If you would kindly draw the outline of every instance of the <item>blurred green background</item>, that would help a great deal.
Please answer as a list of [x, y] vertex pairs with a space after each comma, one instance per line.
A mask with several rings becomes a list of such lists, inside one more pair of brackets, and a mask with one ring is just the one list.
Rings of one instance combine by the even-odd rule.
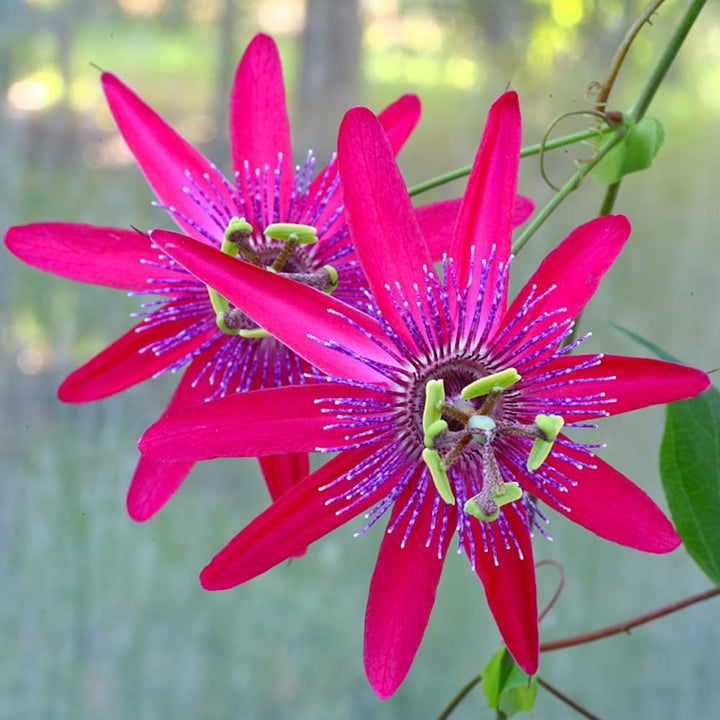
[[[316, 543], [305, 555], [231, 592], [201, 591], [196, 574], [220, 547], [268, 503], [254, 460], [201, 463], [168, 506], [146, 525], [134, 524], [125, 513], [124, 497], [137, 457], [135, 441], [165, 405], [176, 378], [162, 378], [95, 404], [62, 406], [54, 393], [63, 377], [129, 327], [139, 301], [115, 291], [72, 283], [31, 269], [4, 252], [0, 257], [2, 423], [0, 427], [0, 719], [16, 719], [433, 718], [500, 645], [479, 584], [464, 559], [450, 555], [427, 633], [407, 680], [391, 700], [379, 702], [367, 684], [362, 665], [363, 612], [381, 529], [353, 539], [361, 520]], [[590, 106], [584, 95], [589, 82], [603, 79], [614, 48], [643, 3], [617, 0], [508, 0], [504, 2], [368, 0], [257, 0], [5, 0], [0, 4], [1, 226], [58, 219], [145, 228], [173, 223], [151, 204], [152, 194], [125, 148], [103, 103], [96, 66], [116, 72], [222, 168], [228, 169], [226, 104], [233, 70], [246, 44], [257, 30], [274, 34], [283, 55], [297, 158], [310, 147], [326, 160], [344, 107], [362, 102], [378, 110], [404, 92], [417, 92], [423, 101], [423, 120], [400, 157], [409, 185], [472, 161], [490, 101], [509, 84], [521, 94], [525, 143], [537, 142], [555, 114]], [[664, 122], [668, 138], [652, 170], [626, 178], [615, 210], [630, 214], [634, 236], [583, 316], [581, 329], [594, 331], [587, 350], [644, 354], [608, 322], [621, 323], [707, 371], [720, 365], [718, 195], [720, 100], [720, 7], [709, 3], [650, 110]], [[711, 718], [720, 706], [720, 606], [716, 599], [620, 637], [542, 656], [540, 674], [604, 718]], [[558, 638], [615, 622], [710, 587], [683, 550], [664, 557], [647, 556], [606, 543], [554, 515], [549, 530], [555, 541], [535, 540], [536, 559], [551, 558], [563, 564], [568, 580], [562, 596], [541, 626], [542, 639]], [[654, 408], [602, 423], [593, 440], [608, 442], [601, 454], [664, 504], [656, 466], [664, 411]], [[611, 97], [611, 109], [629, 107], [687, 3], [669, 0], [637, 40]], [[590, 179], [549, 221], [513, 265], [516, 287], [571, 228], [597, 214], [604, 189]], [[579, 147], [556, 152], [547, 161], [550, 176], [560, 183], [591, 150]], [[519, 189], [542, 205], [551, 195], [534, 160], [525, 160]], [[532, 717], [561, 719], [578, 716], [542, 690]], [[452, 717], [493, 718], [477, 690]], [[557, 581], [552, 567], [539, 570], [541, 603], [550, 597]], [[421, 200], [460, 194], [465, 184], [458, 182]], [[562, 124], [557, 133], [584, 127], [577, 119]]]

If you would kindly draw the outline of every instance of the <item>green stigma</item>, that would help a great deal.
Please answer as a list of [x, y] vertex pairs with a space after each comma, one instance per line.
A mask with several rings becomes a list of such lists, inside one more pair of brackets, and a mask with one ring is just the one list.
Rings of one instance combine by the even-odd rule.
[[490, 498], [486, 493], [482, 492], [467, 501], [464, 505], [464, 512], [480, 520], [490, 522], [496, 520], [499, 516], [500, 508], [505, 505], [512, 503], [522, 498], [523, 492], [520, 486], [517, 482], [510, 482], [508, 483], [502, 483], [502, 487], [493, 487]]
[[484, 415], [473, 415], [468, 419], [467, 424], [468, 429], [473, 430], [490, 431], [495, 430], [497, 426], [494, 420], [490, 416]]
[[479, 397], [493, 393], [498, 393], [510, 387], [521, 379], [521, 377], [515, 368], [507, 368], [507, 369], [479, 379], [462, 388], [460, 396], [464, 399], [469, 399]]
[[323, 288], [323, 292], [328, 294], [332, 294], [337, 288], [339, 283], [339, 276], [337, 270], [331, 265], [326, 265], [322, 268], [327, 272], [328, 280], [329, 284]]
[[557, 438], [564, 424], [563, 417], [556, 415], [550, 415], [538, 414], [535, 419], [535, 425], [539, 431], [545, 437], [536, 437], [527, 461], [527, 470], [532, 471], [536, 470], [541, 466], [548, 456], [554, 442]]

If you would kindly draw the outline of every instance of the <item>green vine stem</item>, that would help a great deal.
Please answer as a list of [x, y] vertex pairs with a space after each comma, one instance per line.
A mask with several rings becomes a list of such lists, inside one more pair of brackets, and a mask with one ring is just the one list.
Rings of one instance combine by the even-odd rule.
[[[644, 87], [632, 107], [624, 116], [625, 122], [636, 123], [642, 119], [681, 47], [688, 33], [707, 0], [693, 0], [674, 32]], [[521, 249], [570, 192], [576, 189], [586, 175], [597, 163], [627, 132], [627, 125], [623, 124], [599, 147], [595, 156], [589, 161], [584, 163], [540, 212], [514, 242], [512, 250], [515, 254]], [[615, 195], [610, 193], [603, 204], [603, 208], [610, 207]]]
[[581, 715], [589, 720], [602, 720], [598, 716], [592, 713], [584, 707], [551, 684], [539, 676], [537, 676], [538, 684]]
[[635, 39], [645, 24], [650, 22], [651, 17], [656, 13], [665, 0], [653, 0], [630, 26], [617, 49], [615, 54], [611, 61], [607, 78], [598, 88], [598, 95], [596, 99], [596, 110], [601, 112], [605, 110], [609, 96], [624, 61]]
[[[586, 633], [562, 639], [540, 643], [540, 653], [548, 652], [591, 642], [614, 635], [628, 632], [632, 629], [683, 609], [692, 605], [720, 595], [720, 587], [716, 587], [707, 591], [689, 597], [677, 602], [613, 625], [608, 626]], [[442, 713], [438, 716], [438, 720], [446, 720], [468, 694], [482, 679], [482, 675], [476, 675], [461, 688]], [[538, 682], [549, 690], [548, 684], [538, 678]]]
[[447, 720], [451, 714], [459, 705], [474, 687], [482, 681], [482, 675], [479, 674], [466, 683], [455, 696], [438, 717], [438, 720]]
[[684, 599], [675, 603], [635, 617], [622, 622], [579, 635], [557, 640], [545, 642], [540, 645], [540, 652], [548, 652], [591, 642], [617, 634], [626, 633], [638, 626], [660, 618], [697, 603], [720, 595], [720, 588], [716, 588]]
[[[527, 146], [521, 149], [520, 157], [524, 158], [539, 154], [544, 151], [548, 151], [586, 140], [593, 139], [611, 132], [610, 128], [591, 128], [570, 134], [548, 141]], [[417, 184], [408, 188], [408, 194], [412, 196], [417, 195], [452, 181], [469, 175], [472, 168], [471, 164], [448, 172]]]
[[[639, 95], [630, 109], [624, 116], [626, 123], [636, 123], [643, 118], [690, 30], [707, 0], [693, 0], [681, 20]], [[613, 133], [600, 146], [592, 159], [583, 163], [518, 237], [513, 244], [512, 250], [515, 254], [522, 248], [567, 196], [577, 188], [587, 174], [627, 132], [627, 125], [623, 123], [615, 129], [604, 128], [604, 134]], [[410, 195], [415, 195], [469, 174], [470, 167], [466, 166], [413, 186], [409, 190]], [[597, 136], [598, 129], [591, 129], [546, 142], [544, 149], [548, 150]], [[609, 188], [602, 205], [601, 214], [609, 213], [617, 194], [617, 188]], [[626, 38], [634, 39], [637, 32], [636, 28], [638, 20], [647, 21], [646, 14], [651, 9], [655, 10], [658, 3], [652, 3], [632, 26]], [[540, 153], [544, 144], [539, 143], [522, 150], [521, 158]], [[621, 62], [628, 52], [624, 50], [620, 49], [613, 61]], [[612, 82], [617, 73], [617, 69], [611, 74]]]

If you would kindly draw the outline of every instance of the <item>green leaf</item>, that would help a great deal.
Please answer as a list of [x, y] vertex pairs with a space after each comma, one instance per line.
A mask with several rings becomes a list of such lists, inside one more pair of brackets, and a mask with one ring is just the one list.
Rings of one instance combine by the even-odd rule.
[[660, 472], [672, 519], [690, 555], [715, 584], [720, 585], [720, 391], [713, 387], [696, 397], [667, 405], [666, 424], [660, 451]]
[[496, 708], [506, 716], [509, 717], [520, 712], [528, 712], [533, 708], [537, 694], [537, 680], [535, 676], [528, 676], [515, 662], [506, 647], [502, 647], [491, 659], [482, 672], [483, 682], [483, 689], [488, 700], [489, 707]]
[[589, 173], [599, 181], [606, 184], [616, 184], [624, 175], [649, 168], [663, 143], [664, 139], [664, 130], [662, 124], [657, 118], [646, 116], [636, 124], [630, 124], [627, 133], [597, 164]]
[[[667, 405], [665, 428], [660, 451], [660, 473], [671, 516], [689, 554], [714, 583], [720, 585], [720, 474], [720, 391], [711, 386], [707, 391], [694, 398], [673, 403]], [[629, 330], [613, 323], [616, 328], [656, 354], [662, 359], [677, 362], [676, 358], [644, 338]]]

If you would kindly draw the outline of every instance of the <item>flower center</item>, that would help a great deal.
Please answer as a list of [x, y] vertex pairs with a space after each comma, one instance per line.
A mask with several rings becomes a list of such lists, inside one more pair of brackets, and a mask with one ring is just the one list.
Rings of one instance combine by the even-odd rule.
[[457, 395], [446, 397], [444, 379], [431, 379], [426, 382], [422, 422], [424, 448], [421, 456], [429, 470], [437, 491], [445, 502], [455, 505], [455, 498], [447, 472], [464, 452], [470, 451], [477, 455], [479, 450], [483, 478], [480, 492], [466, 502], [463, 509], [467, 513], [481, 520], [490, 521], [497, 519], [502, 506], [520, 499], [523, 493], [517, 482], [504, 482], [492, 442], [500, 433], [533, 438], [534, 442], [527, 461], [528, 471], [537, 470], [547, 457], [564, 423], [561, 416], [539, 414], [531, 425], [504, 419], [501, 410], [503, 392], [522, 379], [513, 367], [479, 378], [462, 387]]
[[[316, 271], [305, 271], [302, 265], [294, 254], [298, 245], [316, 243], [318, 239], [314, 226], [289, 223], [275, 223], [267, 226], [264, 233], [267, 239], [281, 243], [278, 251], [274, 248], [256, 249], [250, 242], [253, 232], [252, 226], [243, 218], [233, 217], [225, 232], [221, 251], [233, 257], [239, 256], [245, 261], [331, 294], [338, 287], [338, 272], [332, 265], [326, 265]], [[269, 336], [268, 332], [258, 326], [236, 307], [231, 305], [227, 299], [208, 286], [208, 294], [216, 316], [217, 325], [225, 333], [231, 335], [239, 335], [246, 338], [260, 338]]]

